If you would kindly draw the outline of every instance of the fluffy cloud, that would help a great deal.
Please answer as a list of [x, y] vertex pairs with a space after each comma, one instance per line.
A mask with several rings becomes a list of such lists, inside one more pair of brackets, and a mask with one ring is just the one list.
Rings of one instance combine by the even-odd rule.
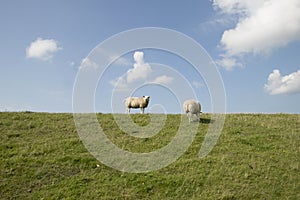
[[165, 75], [161, 75], [153, 74], [153, 70], [150, 64], [145, 62], [144, 57], [144, 53], [140, 51], [136, 51], [133, 56], [135, 63], [133, 64], [133, 68], [129, 69], [124, 75], [110, 81], [109, 83], [117, 90], [125, 91], [137, 83], [143, 82], [161, 84], [169, 84], [173, 82], [174, 78], [170, 76]]
[[238, 22], [235, 27], [235, 28], [224, 31], [220, 42], [226, 53], [227, 58], [234, 56], [239, 56], [246, 53], [263, 54], [269, 53], [274, 49], [285, 45], [294, 40], [300, 40], [300, 0], [290, 0], [286, 1], [282, 0], [260, 0], [256, 1], [242, 0], [214, 0], [213, 4], [224, 13], [237, 16], [238, 18]]
[[169, 76], [163, 75], [161, 76], [159, 76], [155, 78], [152, 82], [158, 84], [167, 84], [171, 83], [174, 79], [174, 78]]
[[[144, 53], [139, 51], [136, 51], [133, 56], [135, 63], [133, 64], [133, 68], [129, 69], [124, 76], [122, 76], [110, 81], [110, 84], [114, 87], [115, 87], [119, 90], [124, 90], [128, 89], [129, 84], [134, 83], [134, 82], [139, 80], [143, 80], [147, 79], [150, 74], [151, 74], [152, 70], [151, 65], [150, 67], [149, 63], [145, 63], [144, 58]], [[120, 62], [125, 62], [123, 61], [122, 61]]]
[[251, 0], [253, 1], [245, 0], [214, 0], [213, 3], [214, 6], [220, 9], [221, 9], [222, 12], [230, 14], [238, 14], [242, 16], [245, 15], [249, 15], [254, 12], [260, 7], [264, 4], [265, 1], [269, 1], [267, 0]]
[[53, 39], [46, 39], [38, 38], [33, 42], [31, 43], [29, 47], [26, 48], [26, 57], [29, 58], [34, 58], [42, 60], [47, 61], [52, 59], [54, 53], [63, 48], [59, 47], [57, 41], [56, 41]]
[[144, 62], [144, 53], [142, 52], [136, 51], [134, 54], [134, 58], [135, 62], [132, 69], [129, 69], [127, 72], [127, 82], [130, 83], [131, 83], [139, 79], [146, 79], [148, 76], [152, 71], [151, 66], [147, 63]]
[[300, 70], [298, 70], [298, 71], [285, 76], [281, 76], [280, 71], [277, 69], [276, 69], [269, 75], [268, 79], [268, 83], [266, 84], [265, 85], [265, 91], [272, 95], [283, 94], [289, 94], [300, 93]]

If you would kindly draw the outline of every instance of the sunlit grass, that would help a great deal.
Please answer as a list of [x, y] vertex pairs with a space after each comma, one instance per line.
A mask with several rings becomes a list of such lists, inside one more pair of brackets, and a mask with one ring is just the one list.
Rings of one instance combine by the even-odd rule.
[[[210, 114], [202, 114], [203, 119], [199, 126], [197, 134], [192, 144], [178, 160], [168, 166], [157, 171], [137, 174], [120, 172], [104, 165], [91, 156], [80, 140], [75, 127], [72, 114], [31, 113], [27, 112], [9, 113], [0, 113], [0, 147], [1, 151], [0, 166], [0, 199], [7, 199], [300, 199], [300, 172], [299, 168], [300, 158], [300, 115], [280, 114], [227, 114], [224, 127], [217, 144], [207, 157], [201, 159], [197, 156], [210, 122]], [[129, 151], [138, 152], [149, 152], [160, 148], [169, 143], [175, 135], [181, 121], [181, 115], [167, 115], [164, 126], [160, 132], [149, 138], [141, 138], [133, 137], [118, 128], [118, 124], [114, 120], [114, 116], [110, 114], [98, 114], [97, 118], [108, 138], [119, 147]], [[145, 127], [151, 123], [151, 116], [147, 114], [143, 115], [135, 114], [130, 116], [135, 123]]]

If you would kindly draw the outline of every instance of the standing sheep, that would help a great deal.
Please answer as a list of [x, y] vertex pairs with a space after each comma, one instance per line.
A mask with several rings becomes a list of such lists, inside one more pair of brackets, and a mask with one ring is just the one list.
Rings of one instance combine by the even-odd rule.
[[200, 121], [201, 106], [199, 102], [195, 100], [191, 99], [190, 100], [186, 100], [183, 105], [183, 109], [184, 111], [187, 115], [189, 119], [189, 121], [190, 123], [192, 119], [192, 115], [195, 114], [196, 114], [198, 122], [199, 121]]
[[144, 112], [144, 110], [148, 105], [150, 98], [150, 96], [144, 96], [140, 98], [138, 97], [130, 97], [126, 98], [125, 102], [126, 110], [129, 115], [130, 111], [130, 108], [140, 108], [141, 110], [142, 115]]

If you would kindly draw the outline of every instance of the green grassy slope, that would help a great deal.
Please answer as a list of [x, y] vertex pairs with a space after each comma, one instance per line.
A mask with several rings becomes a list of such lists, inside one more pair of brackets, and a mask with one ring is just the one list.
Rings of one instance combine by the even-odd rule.
[[[7, 199], [300, 199], [300, 172], [299, 168], [300, 158], [300, 115], [278, 114], [271, 115], [263, 114], [227, 114], [222, 134], [217, 144], [207, 157], [199, 160], [198, 153], [209, 124], [210, 115], [204, 114], [195, 139], [190, 147], [177, 161], [166, 167], [157, 171], [137, 174], [120, 172], [102, 164], [89, 154], [80, 140], [75, 127], [72, 114], [31, 113], [27, 112], [13, 113], [0, 113], [0, 199]], [[131, 137], [119, 130], [111, 114], [99, 114], [98, 119], [108, 137], [120, 147], [127, 150], [139, 152], [148, 152], [159, 148], [167, 144], [175, 134], [180, 120], [180, 115], [168, 115], [166, 123], [160, 133], [151, 138], [140, 139]], [[146, 125], [149, 121], [149, 115], [132, 115], [137, 124]]]

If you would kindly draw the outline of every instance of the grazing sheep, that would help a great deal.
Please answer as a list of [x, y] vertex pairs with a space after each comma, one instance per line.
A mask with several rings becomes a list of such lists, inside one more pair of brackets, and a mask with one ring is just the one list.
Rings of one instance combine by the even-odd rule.
[[195, 100], [191, 99], [192, 100], [186, 100], [183, 105], [183, 106], [184, 111], [187, 115], [190, 123], [192, 119], [192, 115], [195, 114], [196, 114], [198, 122], [199, 121], [200, 121], [201, 106], [199, 102]]
[[129, 115], [130, 111], [130, 108], [140, 108], [141, 110], [142, 115], [144, 112], [144, 110], [148, 105], [150, 98], [150, 96], [144, 96], [140, 98], [138, 97], [130, 97], [126, 98], [125, 102], [126, 110]]

